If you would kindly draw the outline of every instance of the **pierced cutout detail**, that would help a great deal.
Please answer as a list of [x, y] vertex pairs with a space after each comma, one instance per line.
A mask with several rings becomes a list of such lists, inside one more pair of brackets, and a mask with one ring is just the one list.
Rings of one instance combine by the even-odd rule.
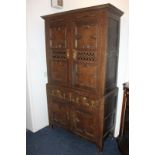
[[94, 63], [96, 60], [96, 56], [94, 51], [78, 51], [77, 54], [77, 61], [79, 61], [83, 63]]
[[52, 59], [58, 61], [65, 61], [67, 59], [67, 55], [66, 51], [53, 51], [52, 54]]

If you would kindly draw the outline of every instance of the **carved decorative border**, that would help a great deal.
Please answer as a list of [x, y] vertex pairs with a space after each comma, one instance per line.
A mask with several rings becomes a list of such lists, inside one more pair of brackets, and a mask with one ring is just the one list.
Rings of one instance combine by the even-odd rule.
[[89, 107], [93, 107], [98, 105], [100, 101], [100, 100], [91, 99], [88, 97], [80, 95], [70, 92], [67, 93], [58, 89], [55, 89], [51, 90], [49, 94], [53, 96], [54, 97], [56, 97], [70, 102], [71, 103], [75, 103], [79, 105], [83, 105]]

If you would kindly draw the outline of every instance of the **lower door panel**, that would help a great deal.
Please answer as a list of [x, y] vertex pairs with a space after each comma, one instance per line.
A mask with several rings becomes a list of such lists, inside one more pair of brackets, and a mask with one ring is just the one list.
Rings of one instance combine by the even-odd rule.
[[49, 117], [50, 121], [52, 124], [56, 124], [62, 127], [69, 128], [69, 109], [67, 105], [64, 104], [66, 103], [61, 103], [60, 101], [58, 102], [54, 100], [52, 100], [52, 103], [49, 103]]
[[93, 140], [95, 137], [95, 116], [93, 114], [89, 113], [76, 109], [72, 109], [70, 113], [71, 123], [71, 130], [77, 134], [83, 137], [87, 137], [85, 138], [89, 139]]

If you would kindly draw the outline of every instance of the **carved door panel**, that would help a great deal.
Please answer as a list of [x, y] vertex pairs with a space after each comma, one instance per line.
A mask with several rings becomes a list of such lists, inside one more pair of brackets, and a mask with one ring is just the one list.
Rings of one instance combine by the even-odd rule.
[[48, 107], [49, 111], [49, 119], [51, 123], [52, 121], [52, 123], [60, 125], [60, 126], [68, 128], [69, 126], [69, 109], [67, 105], [64, 104], [66, 103], [62, 103], [59, 101], [58, 103], [56, 100], [52, 100], [52, 102], [49, 102], [48, 106], [49, 108]]
[[72, 80], [72, 84], [74, 87], [91, 90], [95, 90], [95, 89], [97, 86], [97, 58], [98, 52], [97, 54], [98, 44], [97, 40], [98, 32], [98, 25], [96, 20], [94, 19], [88, 19], [90, 18], [84, 20], [76, 21], [73, 22], [72, 32], [73, 38], [73, 63]]
[[69, 63], [68, 58], [69, 54], [68, 45], [68, 39], [67, 37], [68, 29], [66, 24], [65, 21], [63, 22], [54, 22], [50, 24], [49, 29], [49, 57], [50, 59], [48, 64], [49, 66], [49, 74], [51, 74], [50, 77], [49, 81], [54, 84], [63, 85], [67, 85], [68, 81], [68, 73]]
[[71, 127], [71, 128], [73, 131], [74, 132], [82, 136], [87, 136], [85, 137], [91, 138], [95, 137], [95, 117], [92, 113], [88, 113], [77, 109], [72, 109], [70, 113]]

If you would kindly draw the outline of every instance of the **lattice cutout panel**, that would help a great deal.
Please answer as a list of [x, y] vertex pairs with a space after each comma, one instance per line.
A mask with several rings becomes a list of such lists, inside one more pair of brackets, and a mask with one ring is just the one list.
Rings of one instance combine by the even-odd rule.
[[95, 63], [96, 61], [96, 52], [94, 51], [77, 51], [77, 61], [81, 63]]
[[67, 59], [67, 55], [66, 51], [52, 51], [52, 59], [56, 61], [66, 61]]

